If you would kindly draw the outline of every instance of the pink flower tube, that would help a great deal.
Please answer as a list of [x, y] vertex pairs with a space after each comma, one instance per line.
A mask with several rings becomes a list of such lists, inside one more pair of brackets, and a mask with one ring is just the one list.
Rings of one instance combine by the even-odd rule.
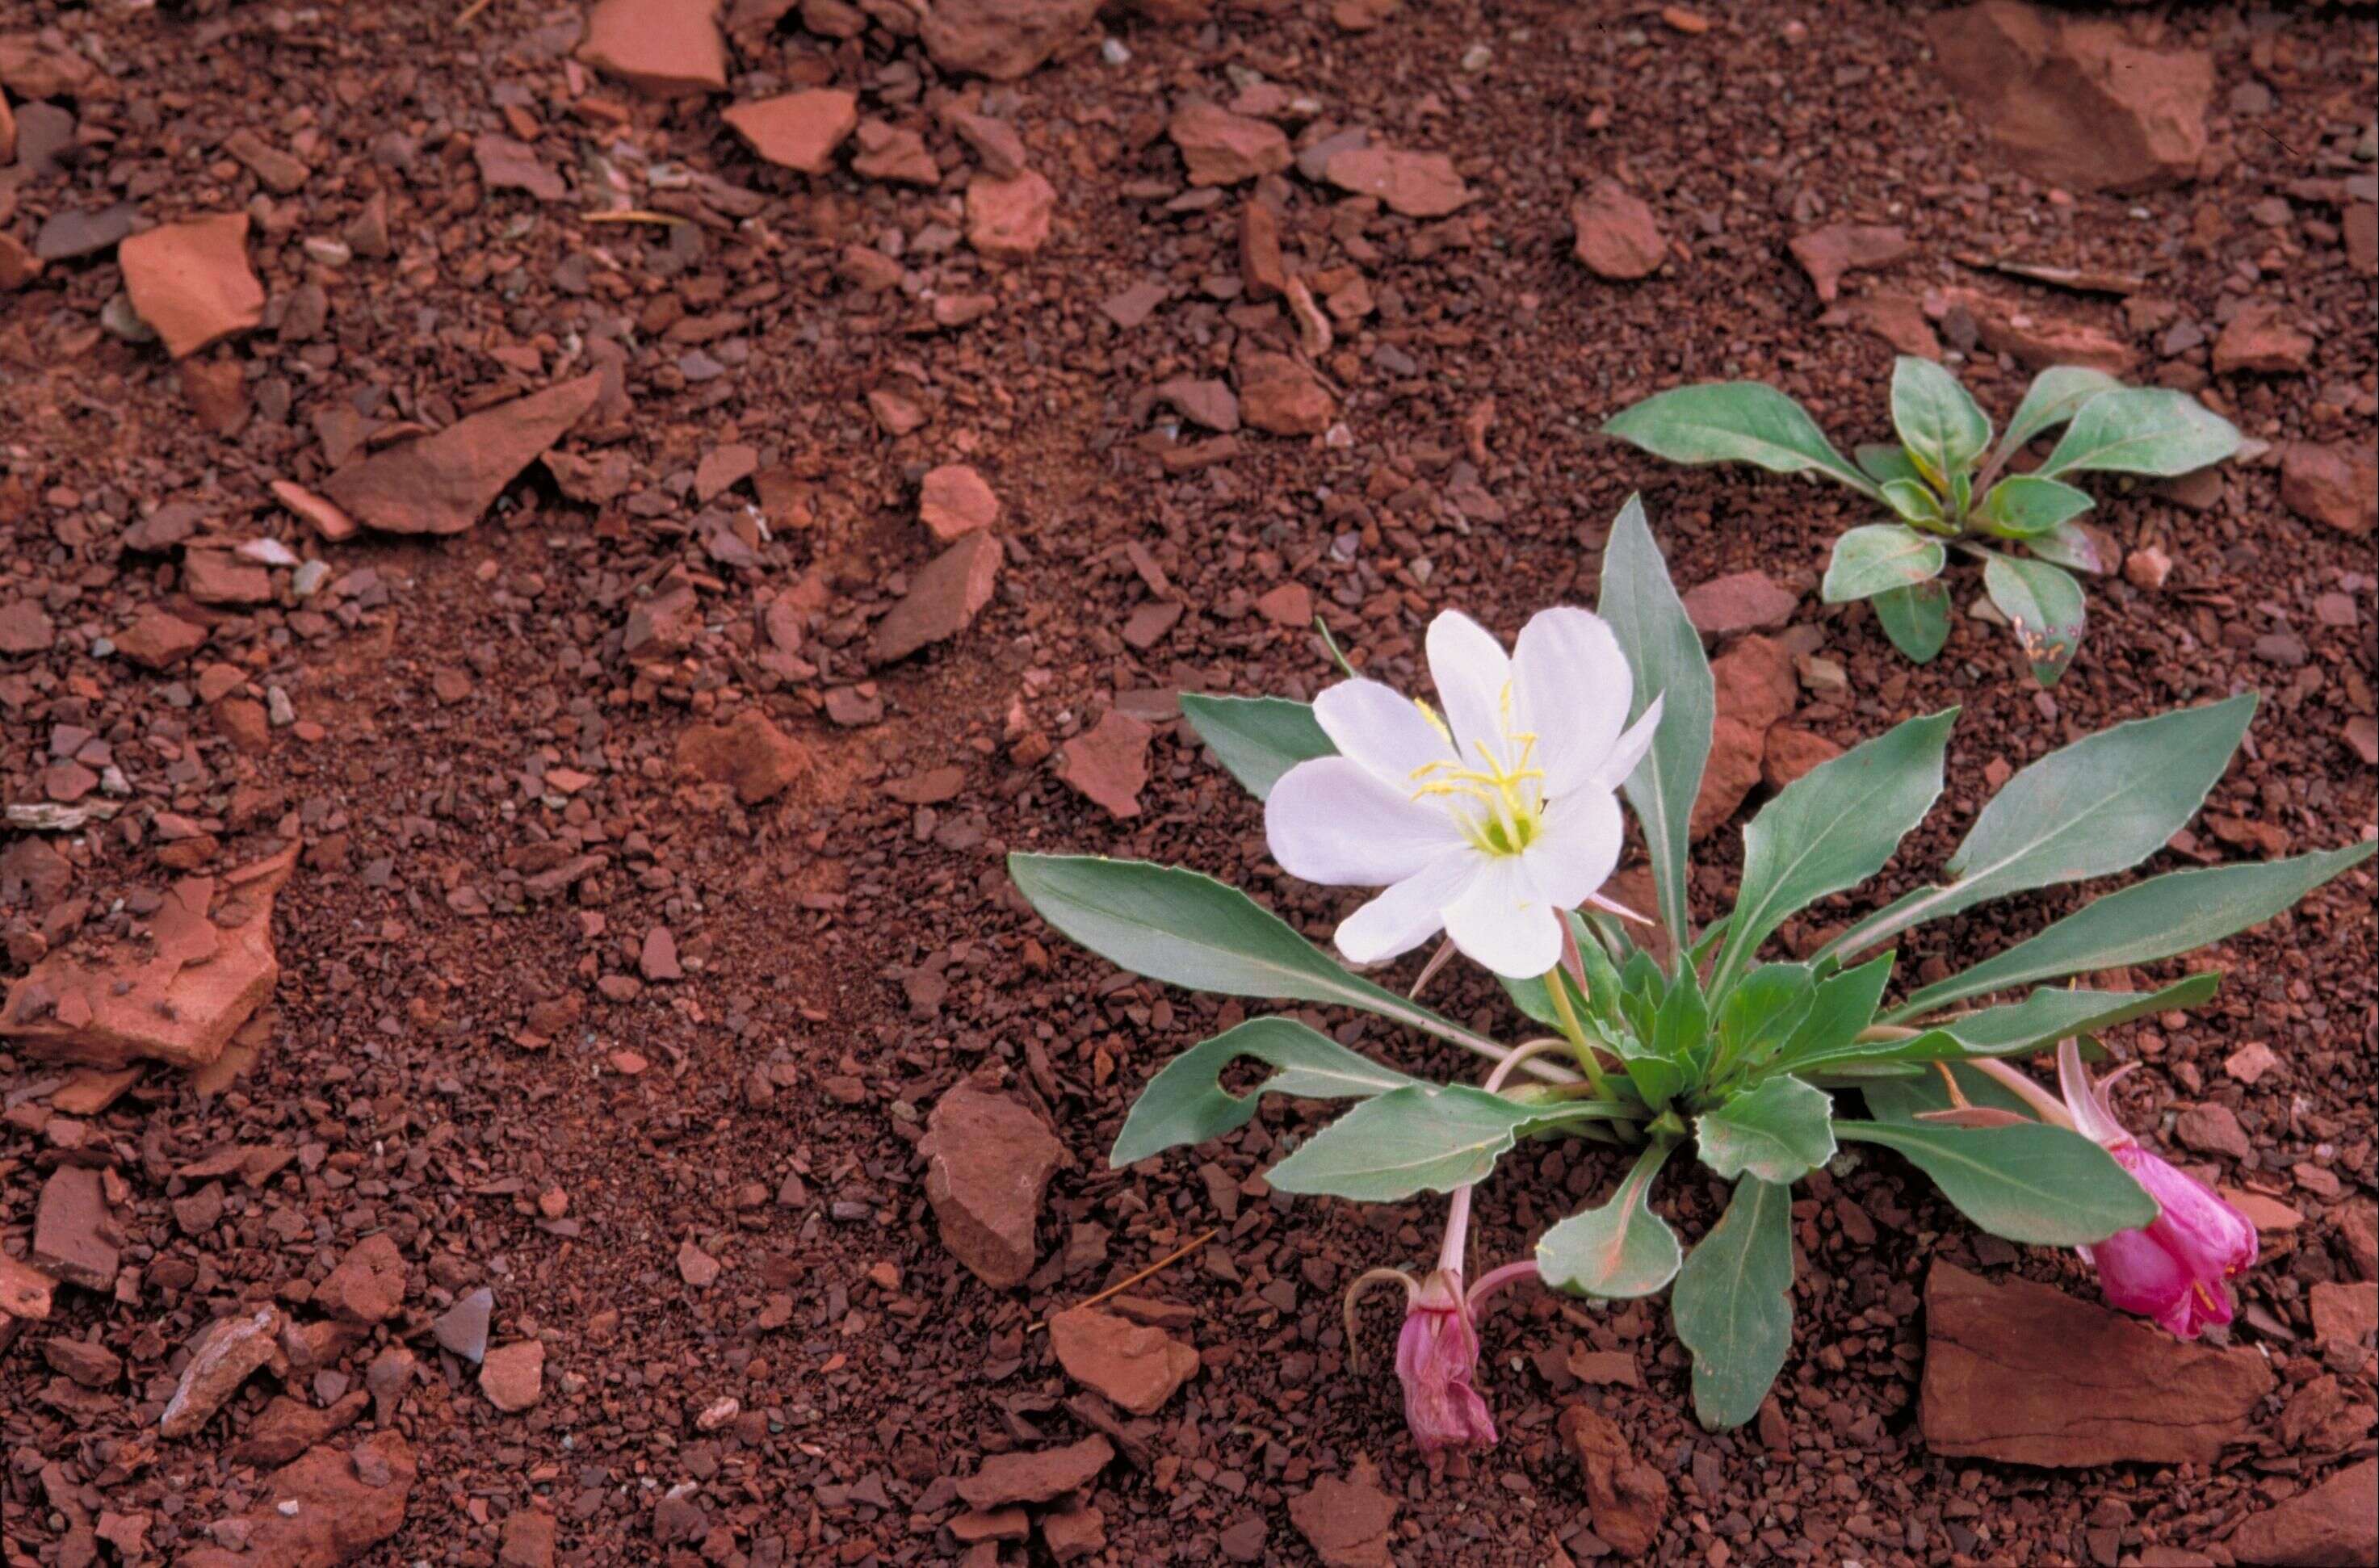
[[1409, 1296], [1407, 1315], [1399, 1336], [1395, 1369], [1402, 1384], [1407, 1425], [1424, 1456], [1446, 1450], [1493, 1447], [1499, 1436], [1485, 1401], [1472, 1384], [1480, 1347], [1458, 1274], [1441, 1270], [1431, 1273]]
[[2149, 1151], [2115, 1118], [2102, 1084], [2092, 1084], [2076, 1042], [2068, 1040], [2059, 1047], [2059, 1086], [2076, 1130], [2102, 1144], [2141, 1184], [2162, 1210], [2154, 1223], [2077, 1250], [2099, 1270], [2104, 1298], [2117, 1309], [2149, 1317], [2180, 1339], [2192, 1341], [2208, 1326], [2230, 1323], [2234, 1309], [2227, 1281], [2253, 1264], [2259, 1248], [2252, 1222], [2203, 1184]]

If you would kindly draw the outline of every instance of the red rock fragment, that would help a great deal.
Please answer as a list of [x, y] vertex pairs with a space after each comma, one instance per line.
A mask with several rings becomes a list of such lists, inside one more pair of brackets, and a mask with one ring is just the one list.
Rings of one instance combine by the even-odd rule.
[[1311, 370], [1296, 359], [1274, 352], [1250, 355], [1240, 370], [1240, 410], [1243, 420], [1254, 428], [1279, 435], [1317, 435], [1326, 429], [1334, 413], [1334, 400]]
[[1047, 241], [1052, 231], [1056, 191], [1041, 175], [1028, 169], [1009, 178], [980, 175], [969, 182], [965, 195], [968, 240], [972, 248], [988, 259], [1019, 260], [1035, 254]]
[[1252, 197], [1239, 207], [1238, 235], [1242, 281], [1250, 299], [1261, 302], [1286, 292], [1288, 279], [1281, 248], [1277, 218], [1269, 204]]
[[502, 133], [482, 132], [473, 139], [473, 152], [482, 184], [487, 189], [520, 189], [543, 201], [559, 201], [568, 195], [568, 186], [558, 174], [545, 166], [529, 145]]
[[136, 313], [158, 332], [173, 357], [181, 358], [227, 336], [254, 328], [261, 321], [266, 295], [250, 267], [247, 254], [248, 215], [244, 212], [216, 215], [164, 225], [124, 238], [116, 249], [126, 287]]
[[1302, 583], [1282, 583], [1255, 600], [1257, 612], [1274, 624], [1286, 629], [1300, 630], [1310, 627], [1315, 620], [1311, 590]]
[[555, 1516], [531, 1506], [517, 1511], [507, 1516], [501, 1530], [497, 1562], [499, 1568], [550, 1568], [555, 1554], [557, 1529]]
[[323, 495], [355, 520], [390, 533], [447, 535], [467, 531], [513, 478], [571, 428], [600, 395], [603, 376], [598, 371], [466, 416], [442, 431], [388, 448], [332, 474], [321, 486]]
[[201, 604], [242, 606], [270, 603], [273, 596], [271, 573], [264, 568], [221, 549], [187, 549], [183, 558], [183, 586], [191, 597]]
[[857, 95], [846, 90], [810, 89], [734, 105], [721, 116], [765, 161], [808, 175], [823, 174], [832, 166], [835, 151], [858, 127]]
[[44, 265], [43, 261], [13, 235], [0, 230], [0, 292], [9, 292], [23, 288], [39, 276]]
[[1158, 1328], [1141, 1325], [1092, 1308], [1081, 1306], [1059, 1313], [1048, 1321], [1052, 1347], [1069, 1376], [1133, 1415], [1149, 1416], [1164, 1405], [1201, 1365], [1198, 1351]]
[[0, 655], [22, 655], [47, 652], [54, 638], [54, 626], [52, 619], [39, 602], [30, 598], [18, 598], [0, 605]]
[[1397, 1509], [1396, 1500], [1377, 1486], [1377, 1475], [1366, 1465], [1359, 1465], [1350, 1479], [1323, 1476], [1309, 1490], [1290, 1499], [1288, 1506], [1291, 1520], [1326, 1568], [1394, 1568], [1387, 1544]]
[[1831, 303], [1839, 296], [1840, 279], [1849, 271], [1878, 269], [1902, 259], [1914, 250], [1904, 232], [1899, 226], [1843, 223], [1831, 225], [1796, 236], [1788, 247], [1807, 273], [1820, 302]]
[[2337, 1472], [2318, 1485], [2246, 1520], [2226, 1543], [2235, 1561], [2260, 1568], [2363, 1568], [2379, 1559], [2379, 1460], [2367, 1459]]
[[320, 1445], [272, 1474], [248, 1512], [216, 1522], [207, 1532], [214, 1539], [243, 1542], [237, 1549], [206, 1544], [178, 1556], [176, 1568], [338, 1568], [357, 1559], [401, 1528], [417, 1469], [413, 1449], [403, 1436], [392, 1430], [379, 1432], [349, 1452]]
[[325, 1409], [285, 1395], [275, 1396], [230, 1451], [233, 1463], [254, 1465], [284, 1465], [353, 1425], [369, 1406], [370, 1396], [364, 1389], [356, 1388]]
[[2287, 444], [2282, 451], [2281, 500], [2302, 518], [2349, 536], [2368, 536], [2379, 523], [2379, 458], [2361, 441], [2342, 441], [2324, 444], [2300, 441]]
[[1147, 749], [1154, 732], [1151, 725], [1118, 711], [1109, 710], [1092, 730], [1065, 742], [1062, 777], [1071, 788], [1118, 819], [1130, 819], [1140, 814], [1139, 792], [1148, 780]]
[[980, 532], [966, 536], [926, 564], [913, 577], [907, 594], [876, 625], [873, 652], [876, 663], [892, 663], [933, 643], [954, 637], [966, 629], [992, 597], [1001, 560], [1001, 548], [995, 535]]
[[351, 537], [359, 531], [359, 525], [335, 504], [294, 481], [274, 480], [270, 488], [274, 497], [291, 513], [309, 524], [326, 541], [338, 542]]
[[1925, 1442], [1935, 1453], [2045, 1466], [2095, 1466], [2114, 1463], [2213, 1464], [2228, 1443], [2250, 1437], [2254, 1409], [2275, 1383], [2273, 1369], [2257, 1351], [2179, 1343], [2146, 1323], [2035, 1283], [2014, 1278], [1998, 1285], [1947, 1262], [1934, 1263], [1926, 1284], [1926, 1339], [1920, 1417]]
[[1322, 174], [1326, 182], [1350, 193], [1378, 198], [1390, 211], [1410, 217], [1435, 218], [1449, 216], [1469, 201], [1471, 194], [1450, 158], [1442, 153], [1427, 153], [1377, 147], [1342, 149], [1330, 157]]
[[1821, 735], [1781, 723], [1767, 731], [1762, 754], [1762, 780], [1770, 790], [1781, 790], [1822, 764], [1842, 754], [1843, 749]]
[[357, 1243], [315, 1290], [315, 1305], [347, 1322], [366, 1326], [381, 1322], [398, 1311], [406, 1295], [406, 1263], [392, 1236], [378, 1233]]
[[1575, 232], [1574, 252], [1576, 259], [1599, 276], [1618, 282], [1643, 279], [1658, 270], [1667, 259], [1666, 242], [1649, 206], [1613, 179], [1600, 179], [1573, 205], [1570, 215]]
[[864, 177], [892, 183], [931, 187], [940, 183], [941, 170], [919, 132], [871, 118], [861, 121], [857, 127], [858, 150], [851, 161], [853, 170]]
[[211, 1321], [195, 1339], [174, 1392], [160, 1420], [159, 1435], [170, 1441], [199, 1431], [247, 1378], [269, 1362], [277, 1352], [277, 1339], [285, 1320], [279, 1308], [267, 1304], [249, 1312]]
[[1166, 133], [1181, 152], [1192, 187], [1229, 186], [1287, 169], [1293, 158], [1286, 134], [1268, 121], [1234, 114], [1204, 100], [1185, 103], [1172, 115]]
[[977, 1513], [989, 1513], [1015, 1505], [1045, 1503], [1090, 1484], [1114, 1458], [1114, 1448], [1105, 1437], [1095, 1434], [1063, 1447], [994, 1454], [984, 1458], [974, 1476], [957, 1481], [958, 1495]]
[[2211, 363], [2217, 376], [2243, 372], [2265, 374], [2301, 374], [2311, 370], [2314, 339], [2287, 324], [2276, 308], [2260, 304], [2244, 307], [2224, 329], [2214, 345]]
[[60, 1165], [54, 1169], [44, 1182], [36, 1206], [30, 1261], [57, 1278], [96, 1291], [113, 1291], [117, 1272], [121, 1235], [108, 1203], [100, 1172], [86, 1165]]
[[2136, 192], [2193, 179], [2208, 147], [2205, 119], [2215, 86], [2212, 60], [2203, 50], [2157, 50], [2133, 44], [2119, 22], [2059, 18], [2013, 0], [1985, 0], [1977, 5], [1935, 15], [1929, 25], [1938, 73], [1964, 113], [1976, 117], [2014, 166], [2036, 178], [2071, 190]]
[[[1013, 1100], [960, 1084], [946, 1092], [929, 1116], [927, 1135], [916, 1147], [927, 1161], [926, 1191], [944, 1245], [985, 1284], [1003, 1290], [1025, 1280], [1034, 1262], [1034, 1228], [1047, 1181], [1064, 1157], [1064, 1149], [1033, 1114]], [[1045, 1497], [977, 1497], [961, 1490], [972, 1506], [989, 1507], [1018, 1501], [1046, 1501]]]
[[745, 707], [724, 726], [693, 726], [681, 733], [675, 749], [678, 769], [708, 781], [731, 786], [743, 805], [754, 805], [773, 798], [809, 771], [812, 762], [805, 747], [779, 730], [758, 708]]
[[1777, 585], [1763, 572], [1748, 571], [1721, 576], [1685, 592], [1681, 597], [1689, 620], [1705, 638], [1723, 638], [1748, 632], [1769, 630], [1786, 625], [1798, 603], [1800, 596]]
[[662, 96], [723, 91], [726, 87], [726, 50], [718, 22], [716, 0], [598, 0], [587, 16], [585, 35], [575, 54], [580, 62], [647, 93]]
[[980, 474], [969, 464], [946, 464], [928, 471], [921, 483], [919, 518], [936, 540], [947, 544], [972, 533], [991, 528], [997, 523], [1002, 507], [998, 498]]
[[934, 63], [946, 71], [982, 76], [998, 80], [1013, 80], [1031, 73], [1086, 29], [1098, 11], [1102, 0], [937, 0], [919, 19], [918, 33]]
[[1559, 1421], [1559, 1432], [1584, 1471], [1592, 1529], [1624, 1559], [1641, 1559], [1657, 1544], [1671, 1506], [1671, 1487], [1662, 1473], [1636, 1455], [1617, 1424], [1590, 1405], [1580, 1403], [1564, 1408]]
[[527, 1340], [488, 1350], [482, 1362], [478, 1380], [482, 1391], [497, 1408], [510, 1414], [531, 1408], [541, 1400], [545, 1349], [540, 1341]]

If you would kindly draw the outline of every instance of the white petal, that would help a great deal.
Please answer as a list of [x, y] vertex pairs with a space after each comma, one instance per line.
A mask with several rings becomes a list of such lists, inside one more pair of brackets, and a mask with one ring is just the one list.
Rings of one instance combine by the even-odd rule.
[[1354, 758], [1392, 784], [1409, 791], [1418, 785], [1414, 774], [1432, 763], [1451, 761], [1454, 755], [1450, 743], [1415, 702], [1379, 681], [1356, 678], [1334, 685], [1320, 694], [1312, 704], [1315, 718], [1341, 754]]
[[1578, 908], [1610, 878], [1621, 851], [1624, 829], [1616, 797], [1605, 790], [1582, 790], [1547, 808], [1540, 834], [1521, 857], [1548, 902], [1558, 910]]
[[1544, 793], [1555, 799], [1592, 777], [1620, 734], [1631, 702], [1632, 676], [1611, 628], [1600, 616], [1575, 607], [1557, 607], [1540, 611], [1523, 627], [1516, 643], [1512, 669], [1517, 726], [1538, 736], [1532, 762], [1545, 771]]
[[1447, 811], [1413, 801], [1351, 757], [1328, 757], [1300, 763], [1277, 780], [1265, 806], [1267, 837], [1272, 856], [1291, 874], [1314, 883], [1335, 886], [1384, 886], [1403, 880], [1461, 840], [1458, 827]]
[[1381, 962], [1407, 952], [1427, 941], [1443, 926], [1443, 907], [1463, 890], [1477, 854], [1466, 847], [1443, 854], [1420, 871], [1398, 882], [1352, 912], [1337, 928], [1334, 943], [1350, 962], [1364, 964]]
[[1664, 694], [1654, 697], [1643, 715], [1617, 739], [1588, 782], [1602, 790], [1616, 790], [1624, 784], [1640, 764], [1652, 742], [1663, 712]]
[[1444, 910], [1447, 933], [1465, 955], [1509, 979], [1541, 976], [1556, 965], [1562, 948], [1560, 919], [1519, 856], [1478, 856], [1467, 887]]
[[1491, 746], [1497, 757], [1503, 755], [1503, 738], [1507, 729], [1505, 706], [1511, 679], [1511, 660], [1493, 635], [1460, 610], [1444, 610], [1432, 620], [1425, 642], [1432, 678], [1464, 763], [1478, 766], [1480, 742]]

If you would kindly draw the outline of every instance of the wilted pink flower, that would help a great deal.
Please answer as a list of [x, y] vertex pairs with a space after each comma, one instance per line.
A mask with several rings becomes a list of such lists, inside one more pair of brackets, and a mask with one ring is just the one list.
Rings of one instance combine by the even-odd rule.
[[2150, 1317], [2180, 1339], [2193, 1340], [2209, 1325], [2228, 1324], [2234, 1313], [2227, 1280], [2252, 1265], [2257, 1256], [2257, 1238], [2252, 1222], [2203, 1184], [2144, 1148], [2115, 1117], [2102, 1084], [2092, 1084], [2076, 1041], [2062, 1043], [2059, 1054], [2060, 1089], [2076, 1130], [2100, 1143], [2140, 1182], [2162, 1211], [2155, 1223], [2078, 1250], [2099, 1270], [2104, 1297], [2117, 1309]]
[[1458, 1273], [1441, 1270], [1431, 1273], [1408, 1297], [1407, 1309], [1399, 1338], [1395, 1368], [1403, 1386], [1407, 1425], [1424, 1456], [1449, 1448], [1491, 1448], [1498, 1434], [1487, 1405], [1472, 1383], [1480, 1347]]

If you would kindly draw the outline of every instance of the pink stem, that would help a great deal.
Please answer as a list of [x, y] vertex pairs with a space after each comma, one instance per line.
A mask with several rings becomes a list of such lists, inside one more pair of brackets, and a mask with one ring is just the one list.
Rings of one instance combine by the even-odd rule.
[[1437, 1264], [1438, 1271], [1451, 1274], [1457, 1283], [1462, 1274], [1467, 1249], [1467, 1232], [1471, 1205], [1472, 1184], [1465, 1184], [1453, 1191], [1450, 1200], [1445, 1230]]
[[1990, 1058], [1974, 1058], [1966, 1063], [1998, 1080], [2030, 1104], [2047, 1123], [2071, 1129], [2073, 1119], [2060, 1102], [2023, 1073], [2000, 1061]]
[[1474, 1318], [1484, 1301], [1495, 1291], [1506, 1285], [1523, 1277], [1536, 1277], [1539, 1268], [1533, 1258], [1508, 1263], [1494, 1269], [1481, 1278], [1468, 1292], [1467, 1305]]

